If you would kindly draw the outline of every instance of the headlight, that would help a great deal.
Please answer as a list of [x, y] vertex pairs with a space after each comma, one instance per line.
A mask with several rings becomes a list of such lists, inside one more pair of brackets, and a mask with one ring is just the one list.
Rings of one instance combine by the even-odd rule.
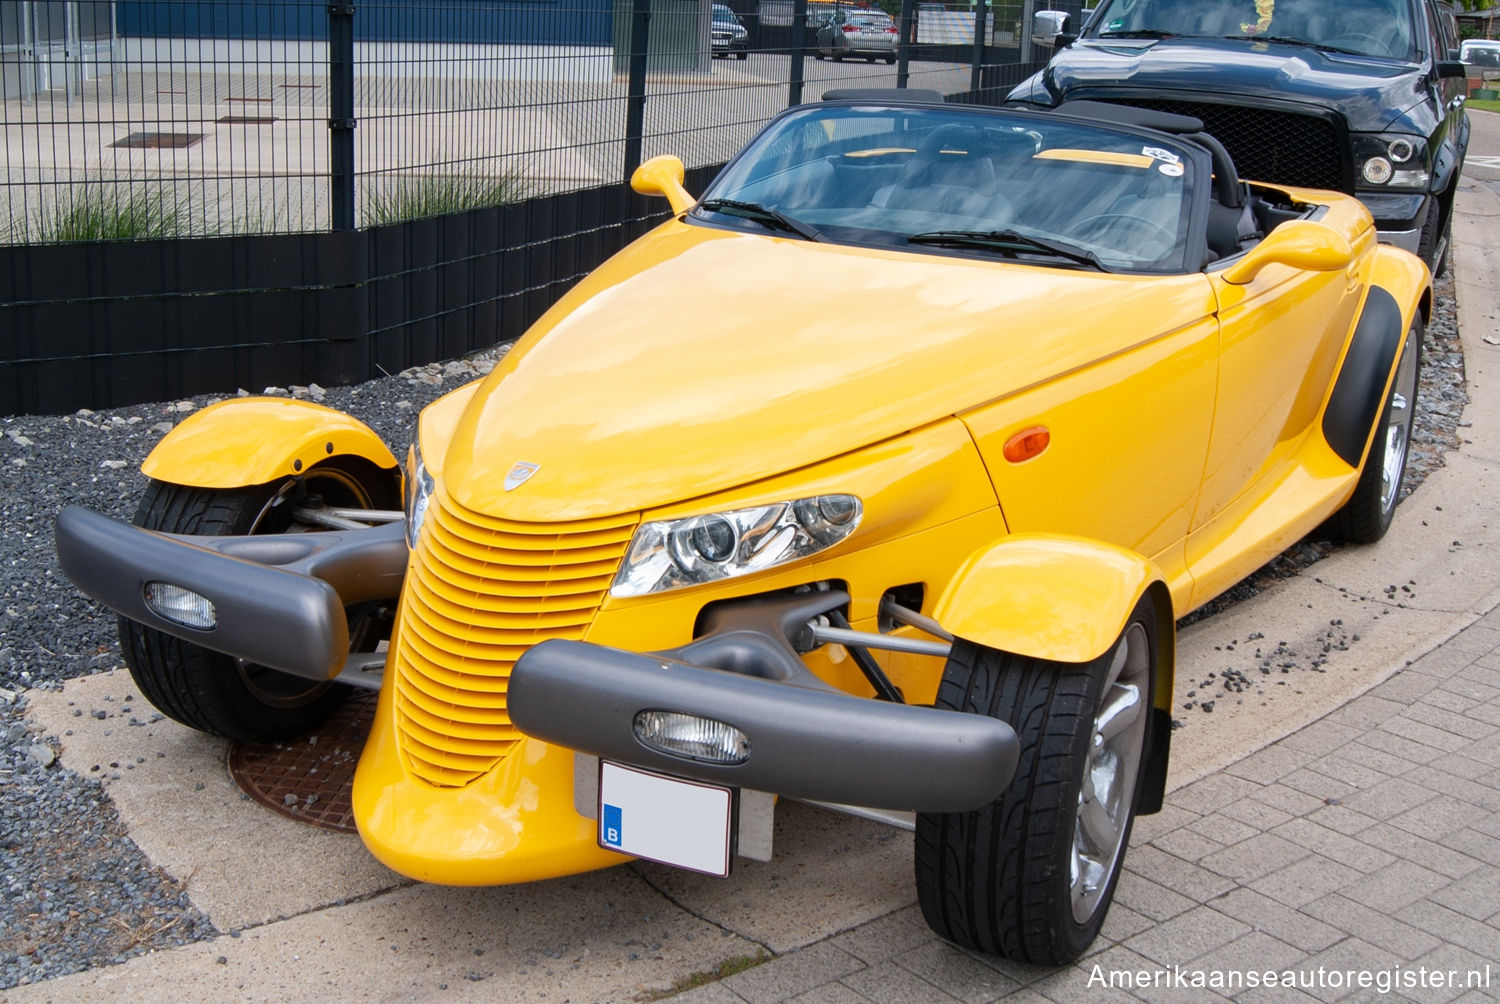
[[1427, 167], [1427, 149], [1425, 141], [1420, 137], [1397, 134], [1359, 136], [1355, 138], [1355, 152], [1356, 168], [1360, 181], [1366, 185], [1388, 188], [1426, 188], [1431, 177]]
[[862, 518], [862, 503], [852, 495], [832, 494], [680, 519], [644, 523], [636, 532], [610, 592], [617, 597], [631, 597], [748, 574], [813, 555], [850, 536]]
[[419, 530], [424, 519], [435, 487], [435, 482], [425, 467], [419, 443], [419, 433], [414, 433], [413, 440], [407, 456], [404, 504], [407, 543], [410, 548], [415, 548]]

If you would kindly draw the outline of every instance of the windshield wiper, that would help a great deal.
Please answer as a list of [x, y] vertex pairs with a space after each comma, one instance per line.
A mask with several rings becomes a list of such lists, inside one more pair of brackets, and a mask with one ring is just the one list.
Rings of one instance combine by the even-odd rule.
[[1178, 33], [1162, 29], [1149, 28], [1142, 29], [1115, 31], [1101, 31], [1097, 37], [1102, 38], [1151, 39], [1160, 39], [1178, 37]]
[[941, 230], [908, 235], [908, 243], [934, 246], [969, 247], [1001, 251], [1038, 253], [1062, 258], [1106, 272], [1113, 272], [1096, 254], [1076, 245], [1064, 242], [1036, 237], [1011, 230], [985, 231]]
[[1337, 46], [1333, 46], [1318, 42], [1290, 36], [1268, 35], [1230, 35], [1221, 37], [1231, 40], [1240, 40], [1277, 43], [1318, 49], [1318, 50], [1352, 55], [1367, 56], [1372, 54]]
[[826, 240], [823, 234], [813, 226], [785, 215], [777, 210], [759, 204], [728, 199], [710, 199], [699, 204], [699, 209], [745, 218], [782, 231], [794, 234], [815, 242]]

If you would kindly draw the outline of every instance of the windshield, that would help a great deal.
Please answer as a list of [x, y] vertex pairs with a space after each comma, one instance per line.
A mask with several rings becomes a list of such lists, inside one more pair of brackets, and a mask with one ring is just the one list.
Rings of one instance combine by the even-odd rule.
[[1412, 9], [1409, 0], [1239, 0], [1104, 0], [1097, 18], [1092, 22], [1090, 36], [1099, 38], [1212, 37], [1251, 38], [1305, 45], [1338, 52], [1405, 60], [1413, 57]]
[[712, 184], [692, 218], [725, 226], [835, 242], [908, 249], [921, 252], [1001, 258], [1029, 263], [1117, 271], [1181, 271], [1190, 258], [1186, 253], [1190, 198], [1199, 164], [1183, 143], [1062, 116], [995, 112], [951, 106], [881, 108], [813, 104], [774, 121]]
[[714, 5], [712, 9], [712, 17], [715, 22], [734, 24], [738, 24], [738, 20], [736, 16], [730, 8], [722, 5]]

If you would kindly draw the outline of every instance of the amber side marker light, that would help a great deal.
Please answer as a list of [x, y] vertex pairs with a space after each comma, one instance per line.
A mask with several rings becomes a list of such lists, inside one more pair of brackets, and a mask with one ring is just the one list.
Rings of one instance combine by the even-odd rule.
[[1003, 454], [1006, 460], [1013, 463], [1020, 463], [1033, 458], [1045, 451], [1050, 443], [1050, 431], [1044, 427], [1038, 426], [1025, 429], [1011, 436], [1004, 445]]

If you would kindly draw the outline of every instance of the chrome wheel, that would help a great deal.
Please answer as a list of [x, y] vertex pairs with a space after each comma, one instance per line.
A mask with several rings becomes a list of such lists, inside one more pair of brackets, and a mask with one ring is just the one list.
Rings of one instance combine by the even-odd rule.
[[1074, 921], [1085, 924], [1096, 912], [1103, 901], [1102, 893], [1114, 872], [1132, 816], [1136, 782], [1140, 772], [1148, 713], [1146, 703], [1150, 688], [1151, 656], [1148, 635], [1140, 622], [1130, 623], [1110, 659], [1091, 734], [1078, 799], [1070, 872], [1070, 890]]
[[1416, 343], [1417, 333], [1413, 330], [1408, 332], [1401, 360], [1392, 389], [1384, 434], [1385, 438], [1381, 475], [1380, 508], [1383, 513], [1392, 510], [1396, 504], [1406, 462], [1417, 391], [1418, 351]]

